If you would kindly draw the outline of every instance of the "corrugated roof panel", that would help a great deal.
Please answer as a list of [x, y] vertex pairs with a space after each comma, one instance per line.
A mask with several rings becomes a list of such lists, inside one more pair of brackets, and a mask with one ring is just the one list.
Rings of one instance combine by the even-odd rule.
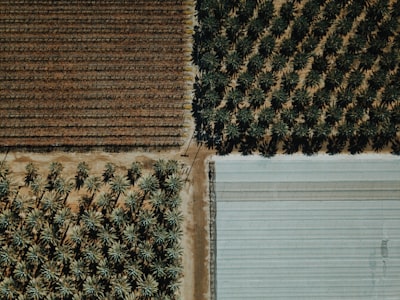
[[[215, 158], [216, 180], [215, 186], [216, 196], [216, 292], [218, 300], [225, 299], [400, 299], [400, 158], [392, 156], [373, 156], [335, 157], [326, 156], [316, 158], [304, 157], [280, 157], [271, 159], [253, 158]], [[238, 180], [242, 175], [243, 181]]]

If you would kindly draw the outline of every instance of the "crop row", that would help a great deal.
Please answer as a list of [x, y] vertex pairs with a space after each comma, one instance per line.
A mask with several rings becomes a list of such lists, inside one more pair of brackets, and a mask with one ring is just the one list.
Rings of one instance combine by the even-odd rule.
[[152, 63], [161, 62], [166, 64], [175, 63], [179, 64], [182, 63], [182, 57], [178, 55], [155, 55], [149, 50], [141, 55], [130, 55], [130, 53], [116, 53], [116, 55], [110, 55], [108, 52], [103, 55], [95, 54], [97, 55], [72, 55], [68, 52], [68, 56], [56, 55], [52, 52], [49, 52], [47, 56], [45, 52], [27, 53], [23, 55], [16, 56], [11, 53], [6, 56], [3, 54], [0, 58], [0, 62], [27, 62], [31, 63], [42, 62], [78, 62], [93, 63], [108, 62], [112, 63], [117, 62], [136, 63], [137, 62], [141, 63], [145, 62]]
[[166, 136], [155, 136], [153, 133], [147, 136], [137, 137], [131, 137], [125, 136], [122, 138], [119, 136], [111, 136], [93, 137], [81, 136], [67, 137], [69, 136], [59, 137], [47, 136], [37, 137], [33, 135], [30, 136], [13, 138], [14, 137], [8, 137], [4, 139], [0, 137], [1, 145], [0, 147], [27, 147], [32, 150], [32, 147], [50, 147], [54, 146], [59, 147], [65, 146], [76, 147], [108, 146], [113, 147], [154, 147], [158, 148], [163, 147], [169, 148], [170, 147], [177, 147], [181, 145], [180, 139], [176, 137]]
[[61, 94], [55, 95], [52, 93], [31, 93], [29, 94], [16, 92], [18, 93], [3, 95], [0, 98], [0, 108], [15, 108], [48, 109], [55, 107], [66, 109], [74, 108], [87, 109], [109, 108], [111, 106], [115, 108], [126, 108], [128, 107], [138, 109], [156, 109], [160, 108], [165, 109], [171, 108], [178, 109], [182, 107], [182, 103], [183, 95], [176, 93], [157, 93], [159, 94], [149, 93], [122, 94], [117, 93], [113, 94], [109, 92], [107, 93], [85, 93], [85, 94], [70, 92], [72, 93], [67, 95]]
[[143, 64], [137, 63], [139, 64], [128, 65], [121, 63], [109, 64], [105, 64], [87, 65], [77, 64], [53, 66], [50, 68], [39, 64], [25, 65], [16, 65], [12, 62], [4, 63], [0, 65], [0, 71], [9, 72], [45, 72], [49, 73], [66, 71], [71, 72], [80, 72], [82, 73], [98, 71], [107, 72], [111, 71], [116, 73], [130, 71], [141, 71], [154, 73], [161, 72], [165, 73], [172, 72], [180, 72], [184, 71], [184, 66], [180, 64], [172, 65], [156, 65], [147, 63]]
[[[8, 110], [4, 111], [0, 109], [3, 117], [12, 118], [47, 118], [52, 117], [59, 121], [66, 115], [72, 116], [76, 118], [96, 118], [107, 117], [117, 118], [115, 117], [128, 118], [142, 117], [149, 118], [157, 118], [178, 117], [183, 110], [178, 111], [171, 109], [163, 109], [163, 114], [161, 115], [156, 110], [155, 112], [150, 109], [115, 108], [111, 106], [109, 108], [95, 109], [85, 109], [81, 108], [69, 109], [54, 107], [52, 110], [50, 107], [43, 109], [28, 109], [20, 107], [14, 110]], [[3, 119], [2, 123], [7, 121]], [[111, 119], [109, 123], [113, 122]]]
[[95, 72], [95, 74], [75, 72], [72, 73], [68, 72], [64, 73], [60, 76], [54, 77], [49, 76], [46, 72], [33, 74], [29, 72], [14, 72], [12, 73], [4, 74], [0, 74], [0, 80], [4, 82], [5, 81], [47, 81], [47, 83], [51, 81], [58, 81], [62, 80], [63, 82], [74, 81], [83, 81], [81, 82], [90, 81], [138, 81], [140, 80], [145, 82], [148, 81], [177, 81], [182, 77], [174, 74], [164, 73], [165, 74], [159, 73], [160, 74], [155, 73], [133, 72], [132, 74], [128, 74], [125, 72], [122, 74], [116, 74], [116, 72]]
[[91, 16], [81, 14], [77, 15], [74, 14], [74, 18], [72, 20], [70, 15], [58, 15], [54, 17], [50, 15], [41, 16], [40, 18], [25, 15], [21, 16], [15, 15], [11, 18], [5, 18], [0, 20], [0, 24], [7, 24], [9, 27], [11, 23], [20, 25], [27, 24], [33, 25], [40, 24], [47, 24], [51, 23], [71, 25], [78, 23], [82, 25], [93, 26], [109, 24], [114, 25], [122, 24], [127, 25], [134, 25], [138, 24], [143, 25], [152, 25], [150, 26], [164, 25], [187, 24], [187, 18], [183, 15], [178, 15], [172, 19], [169, 15], [154, 15], [148, 18], [145, 18], [141, 15], [130, 15], [125, 18], [119, 18], [118, 20], [110, 18], [110, 14], [97, 13]]

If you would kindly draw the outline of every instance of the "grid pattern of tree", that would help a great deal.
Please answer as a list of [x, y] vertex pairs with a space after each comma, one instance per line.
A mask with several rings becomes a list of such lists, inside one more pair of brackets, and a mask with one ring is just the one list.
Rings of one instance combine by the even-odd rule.
[[193, 55], [193, 60], [199, 68], [199, 74], [194, 87], [193, 113], [196, 120], [198, 138], [224, 155], [236, 149], [245, 154], [258, 152], [266, 156], [274, 155], [278, 151], [292, 153], [300, 151], [307, 154], [325, 151], [333, 154], [345, 151], [357, 153], [370, 149], [379, 151], [385, 148], [399, 154], [400, 94], [398, 84], [400, 80], [399, 56], [400, 42], [400, 0], [338, 1], [328, 0], [274, 1], [270, 0], [224, 1], [198, 0], [196, 6], [199, 24], [195, 29]]
[[176, 147], [182, 143], [185, 86], [183, 77], [185, 65], [185, 28], [188, 16], [182, 0], [154, 1], [116, 1], [112, 0], [92, 1], [19, 1], [8, 0], [0, 3], [0, 104], [0, 142], [3, 147], [102, 146], [157, 147]]
[[0, 235], [0, 299], [142, 299], [179, 299], [180, 283], [183, 269], [181, 240], [183, 216], [180, 207], [181, 199], [179, 194], [183, 186], [177, 161], [158, 160], [154, 164], [152, 170], [144, 169], [142, 163], [134, 162], [127, 168], [122, 168], [110, 163], [106, 164], [102, 175], [91, 173], [88, 165], [84, 162], [78, 163], [75, 178], [66, 178], [63, 174], [63, 165], [58, 162], [51, 163], [47, 175], [40, 173], [33, 162], [26, 165], [25, 181], [15, 179], [12, 171], [3, 161], [0, 165]]

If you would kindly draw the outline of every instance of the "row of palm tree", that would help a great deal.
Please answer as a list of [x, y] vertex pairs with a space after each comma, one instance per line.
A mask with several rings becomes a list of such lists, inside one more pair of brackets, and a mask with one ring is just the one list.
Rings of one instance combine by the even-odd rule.
[[270, 0], [224, 1], [197, 0], [196, 4], [198, 24], [195, 28], [192, 58], [199, 71], [194, 84], [193, 115], [196, 121], [197, 138], [224, 155], [236, 149], [245, 154], [258, 152], [266, 156], [274, 155], [278, 150], [290, 153], [301, 151], [309, 155], [324, 150], [333, 154], [347, 150], [353, 153], [359, 153], [370, 147], [377, 151], [390, 147], [393, 153], [400, 153], [400, 143], [398, 139], [400, 103], [397, 83], [400, 79], [399, 62], [400, 37], [399, 33], [400, 19], [399, 13], [400, 1], [375, 0], [371, 1], [319, 1], [307, 0], [297, 1], [285, 0], [280, 5]]
[[134, 162], [124, 172], [111, 162], [106, 164], [102, 175], [91, 174], [88, 164], [84, 162], [78, 163], [75, 178], [64, 178], [63, 165], [57, 161], [50, 164], [47, 176], [43, 176], [34, 163], [27, 164], [23, 183], [16, 180], [6, 162], [0, 165], [0, 265], [2, 269], [0, 276], [0, 299], [169, 299], [178, 299], [182, 274], [182, 249], [181, 244], [183, 216], [180, 209], [181, 199], [179, 195], [183, 185], [177, 160], [161, 160], [155, 162], [152, 170], [145, 170], [140, 162]]

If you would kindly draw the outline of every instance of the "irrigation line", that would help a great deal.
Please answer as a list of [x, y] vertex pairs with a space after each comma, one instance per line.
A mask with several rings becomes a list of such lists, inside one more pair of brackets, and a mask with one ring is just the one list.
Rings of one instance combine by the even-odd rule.
[[186, 157], [188, 156], [187, 153], [193, 139], [195, 135], [195, 130], [194, 130], [192, 135], [190, 139], [187, 147], [184, 153], [182, 154], [181, 155], [181, 156]]
[[9, 152], [9, 150], [8, 148], [3, 159], [0, 166], [1, 168], [3, 166], [5, 162]]
[[192, 170], [194, 164], [197, 158], [199, 152], [202, 145], [202, 143], [200, 143], [197, 150], [191, 165], [189, 170], [185, 179], [185, 182], [189, 181], [188, 180], [188, 178]]

